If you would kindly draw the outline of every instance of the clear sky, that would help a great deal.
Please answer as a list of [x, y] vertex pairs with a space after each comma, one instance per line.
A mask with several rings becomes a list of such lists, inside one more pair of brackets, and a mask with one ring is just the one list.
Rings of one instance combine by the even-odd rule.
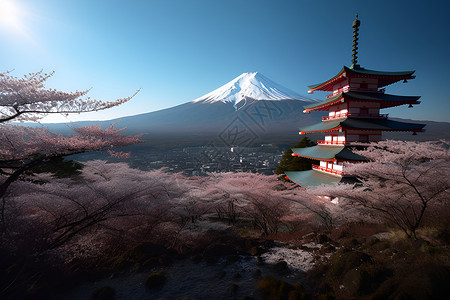
[[[11, 0], [14, 10], [5, 9], [5, 0], [0, 0], [0, 71], [13, 70], [13, 75], [18, 76], [43, 69], [56, 72], [47, 85], [67, 92], [91, 88], [90, 97], [106, 100], [125, 97], [141, 87], [140, 93], [129, 103], [107, 111], [73, 116], [69, 116], [69, 120], [90, 119], [108, 119], [158, 110], [191, 101], [219, 87], [244, 72], [260, 72], [270, 79], [303, 95], [307, 95], [307, 86], [324, 81], [337, 74], [343, 65], [351, 66], [352, 26], [356, 11], [361, 21], [359, 47], [359, 64], [365, 68], [389, 71], [416, 70], [416, 78], [406, 84], [398, 83], [387, 87], [387, 93], [406, 95], [420, 95], [422, 103], [410, 110], [405, 106], [385, 111], [392, 116], [422, 120], [450, 121], [450, 101], [449, 97], [450, 73], [449, 1], [423, 0], [336, 1], [330, 0], [132, 0], [125, 1], [107, 0]], [[323, 99], [321, 92], [311, 95], [316, 98]], [[49, 121], [68, 120], [53, 118]]]

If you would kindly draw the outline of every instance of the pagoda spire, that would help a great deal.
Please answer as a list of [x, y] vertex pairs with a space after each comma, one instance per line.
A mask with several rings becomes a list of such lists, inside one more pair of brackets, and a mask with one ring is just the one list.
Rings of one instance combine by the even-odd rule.
[[356, 13], [356, 18], [353, 22], [353, 26], [352, 24], [353, 30], [353, 37], [352, 64], [352, 68], [359, 68], [359, 65], [357, 64], [358, 46], [358, 38], [359, 32], [358, 34], [360, 23], [360, 22], [358, 19], [358, 13]]

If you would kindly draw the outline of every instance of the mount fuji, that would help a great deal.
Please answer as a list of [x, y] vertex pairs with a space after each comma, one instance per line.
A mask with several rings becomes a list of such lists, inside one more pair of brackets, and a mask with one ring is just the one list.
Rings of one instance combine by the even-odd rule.
[[272, 101], [273, 100], [297, 100], [310, 103], [312, 99], [306, 99], [302, 96], [280, 85], [269, 79], [260, 73], [256, 72], [249, 73], [244, 73], [221, 87], [203, 96], [192, 101], [192, 103], [218, 103], [216, 102], [231, 103], [237, 110], [237, 106], [240, 102], [244, 102], [249, 99], [254, 100]]
[[[118, 127], [128, 127], [123, 133], [130, 134], [144, 133], [143, 139], [147, 140], [146, 144], [151, 146], [165, 148], [204, 145], [214, 141], [220, 144], [249, 146], [263, 143], [282, 144], [295, 144], [301, 138], [298, 134], [298, 127], [304, 125], [320, 122], [322, 114], [303, 114], [303, 106], [316, 101], [302, 96], [256, 72], [242, 74], [219, 88], [207, 94], [192, 101], [166, 109], [122, 118], [108, 121], [94, 122], [77, 122], [71, 125], [82, 126], [93, 124], [109, 124], [119, 121]], [[50, 130], [61, 132], [62, 124], [47, 124]]]
[[[252, 72], [242, 74], [219, 88], [207, 94], [192, 101], [166, 109], [157, 111], [109, 121], [115, 122], [120, 120], [120, 126], [127, 126], [126, 134], [145, 133], [144, 138], [148, 140], [151, 145], [167, 147], [178, 146], [201, 145], [214, 140], [224, 144], [248, 145], [261, 143], [288, 144], [296, 143], [299, 139], [298, 126], [319, 122], [323, 114], [303, 114], [303, 106], [319, 100], [309, 99], [274, 82], [258, 72]], [[223, 137], [234, 135], [234, 140]], [[239, 133], [238, 140], [234, 133]]]

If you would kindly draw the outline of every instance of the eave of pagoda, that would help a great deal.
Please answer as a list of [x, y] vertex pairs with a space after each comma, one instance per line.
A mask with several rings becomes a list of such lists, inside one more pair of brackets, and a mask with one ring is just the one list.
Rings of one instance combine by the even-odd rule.
[[317, 84], [309, 86], [308, 94], [318, 90], [323, 91], [334, 91], [334, 86], [342, 81], [353, 78], [363, 78], [378, 79], [378, 88], [380, 88], [402, 80], [408, 80], [416, 78], [413, 75], [415, 71], [402, 71], [398, 72], [380, 71], [371, 70], [363, 68], [349, 68], [345, 66], [339, 71], [339, 73], [330, 79], [322, 83]]
[[307, 187], [317, 186], [323, 184], [327, 184], [338, 183], [342, 181], [342, 177], [329, 174], [315, 170], [308, 170], [306, 171], [286, 171], [285, 174], [287, 179], [292, 181], [302, 186]]
[[311, 187], [318, 186], [324, 184], [331, 184], [335, 183], [336, 184], [340, 182], [343, 183], [354, 184], [359, 181], [354, 177], [346, 175], [342, 176], [337, 176], [323, 172], [313, 169], [312, 170], [300, 171], [285, 171], [286, 179], [287, 179], [292, 181], [304, 187]]
[[342, 94], [346, 102], [350, 101], [369, 102], [374, 102], [380, 104], [380, 109], [393, 107], [403, 105], [416, 105], [422, 103], [417, 99], [420, 99], [420, 96], [401, 96], [388, 94], [377, 92], [368, 92], [350, 91]]
[[340, 94], [319, 103], [306, 106], [304, 106], [305, 110], [302, 112], [307, 113], [311, 111], [328, 111], [330, 107], [338, 103], [346, 101], [344, 99], [343, 93]]
[[294, 153], [293, 152], [292, 156], [297, 157], [301, 157], [309, 159], [321, 161], [332, 162], [339, 161], [335, 158], [327, 159], [322, 158], [318, 158], [314, 156], [309, 156], [301, 155]]
[[393, 107], [403, 105], [416, 105], [421, 103], [417, 100], [421, 97], [419, 96], [402, 96], [387, 94], [379, 92], [371, 92], [351, 91], [343, 92], [324, 101], [304, 106], [304, 113], [308, 113], [312, 111], [327, 111], [334, 105], [338, 104], [338, 103], [354, 101], [379, 103], [381, 109]]
[[292, 156], [297, 156], [315, 160], [330, 162], [357, 161], [365, 161], [365, 158], [352, 152], [347, 146], [339, 146], [333, 147], [321, 145], [316, 145], [316, 146], [301, 148], [293, 148], [292, 151], [293, 151]]
[[369, 129], [371, 128], [365, 129], [361, 128], [349, 127], [340, 126], [332, 129], [321, 130], [309, 131], [300, 131], [299, 134], [302, 135], [310, 133], [331, 133], [342, 132], [349, 129], [356, 129], [360, 131], [369, 131], [371, 132], [376, 130], [383, 131], [410, 132], [424, 132], [424, 129], [418, 128], [420, 129], [396, 129], [392, 128], [380, 129]]
[[410, 123], [395, 121], [384, 118], [356, 118], [349, 117], [339, 120], [333, 120], [299, 128], [300, 134], [312, 133], [321, 132], [342, 132], [346, 130], [353, 129], [364, 131], [395, 131], [418, 132], [422, 132], [425, 124]]
[[308, 85], [309, 88], [308, 93], [312, 93], [317, 90], [326, 91], [331, 91], [333, 90], [333, 86], [340, 82], [341, 81], [345, 80], [346, 75], [345, 71], [346, 72], [345, 67], [343, 67], [338, 74], [333, 77], [325, 82], [309, 86]]

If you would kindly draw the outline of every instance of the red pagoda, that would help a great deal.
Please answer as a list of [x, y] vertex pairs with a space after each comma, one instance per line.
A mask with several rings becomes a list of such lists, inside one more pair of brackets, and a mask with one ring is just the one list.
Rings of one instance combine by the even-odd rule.
[[360, 67], [357, 63], [358, 33], [360, 22], [356, 14], [356, 19], [353, 23], [354, 35], [353, 44], [352, 67], [344, 66], [336, 76], [322, 83], [310, 86], [309, 94], [315, 91], [328, 91], [332, 93], [327, 96], [325, 101], [305, 106], [305, 114], [314, 111], [329, 111], [328, 116], [322, 118], [322, 122], [320, 123], [300, 128], [300, 134], [315, 133], [325, 133], [325, 140], [318, 140], [318, 145], [313, 147], [292, 149], [294, 156], [299, 156], [320, 161], [320, 165], [313, 165], [313, 170], [301, 171], [291, 171], [285, 172], [287, 178], [302, 186], [311, 186], [342, 181], [346, 179], [343, 167], [343, 162], [353, 162], [364, 161], [364, 158], [352, 152], [352, 144], [364, 142], [381, 141], [383, 131], [409, 131], [414, 133], [423, 131], [424, 124], [407, 123], [389, 120], [387, 114], [379, 114], [381, 109], [404, 105], [412, 106], [420, 103], [419, 96], [399, 96], [385, 93], [385, 86], [401, 81], [406, 82], [411, 79], [415, 78], [413, 71], [388, 72], [371, 70]]

